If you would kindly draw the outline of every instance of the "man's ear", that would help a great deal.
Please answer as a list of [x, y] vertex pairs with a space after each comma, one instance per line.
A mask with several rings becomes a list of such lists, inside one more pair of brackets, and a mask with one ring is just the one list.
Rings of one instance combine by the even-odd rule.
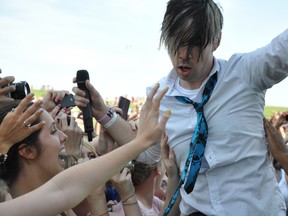
[[219, 32], [215, 38], [214, 37], [213, 46], [213, 53], [219, 46], [221, 41], [222, 33], [221, 31], [220, 34]]
[[31, 160], [36, 158], [37, 156], [37, 152], [35, 147], [34, 146], [30, 146], [26, 144], [21, 144], [18, 149], [18, 151], [19, 155], [25, 159], [29, 159]]

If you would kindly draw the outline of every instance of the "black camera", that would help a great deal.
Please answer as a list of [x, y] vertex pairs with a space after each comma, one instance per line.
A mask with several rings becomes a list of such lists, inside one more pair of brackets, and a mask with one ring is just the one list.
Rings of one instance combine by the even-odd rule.
[[30, 92], [30, 88], [29, 84], [25, 81], [19, 81], [21, 82], [11, 83], [9, 84], [15, 86], [15, 91], [9, 93], [8, 96], [9, 97], [16, 99], [24, 99]]

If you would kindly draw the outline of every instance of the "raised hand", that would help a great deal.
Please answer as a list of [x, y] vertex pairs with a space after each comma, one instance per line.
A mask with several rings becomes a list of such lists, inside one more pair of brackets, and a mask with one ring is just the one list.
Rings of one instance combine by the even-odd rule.
[[69, 94], [69, 92], [64, 90], [62, 91], [50, 90], [44, 95], [43, 100], [43, 104], [42, 106], [46, 111], [51, 112], [56, 106], [56, 102], [60, 102], [64, 97], [67, 94]]
[[[0, 126], [0, 145], [1, 153], [7, 152], [12, 145], [22, 140], [34, 132], [42, 128], [45, 123], [41, 121], [37, 124], [31, 125], [37, 118], [39, 118], [43, 111], [42, 109], [39, 109], [43, 101], [36, 101], [33, 105], [26, 109], [26, 107], [34, 98], [34, 94], [30, 93], [24, 98], [16, 108], [11, 110], [6, 116]], [[14, 132], [17, 131], [17, 133]]]
[[165, 126], [171, 114], [171, 111], [169, 110], [166, 111], [159, 121], [159, 110], [160, 102], [163, 97], [168, 90], [168, 87], [165, 88], [156, 95], [157, 91], [159, 87], [159, 83], [153, 87], [153, 88], [149, 94], [144, 105], [143, 106], [140, 113], [140, 120], [138, 125], [138, 129], [136, 139], [138, 139], [142, 140], [141, 143], [151, 145], [149, 146], [154, 145], [159, 142], [163, 133], [165, 129]]

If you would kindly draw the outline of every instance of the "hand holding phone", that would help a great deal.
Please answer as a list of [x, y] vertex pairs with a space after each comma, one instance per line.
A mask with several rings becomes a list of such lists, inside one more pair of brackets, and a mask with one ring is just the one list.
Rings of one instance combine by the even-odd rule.
[[73, 107], [75, 106], [75, 102], [74, 97], [72, 94], [66, 94], [62, 100], [56, 103], [56, 105], [60, 104], [61, 106], [61, 108], [68, 107]]
[[125, 120], [129, 119], [128, 118], [128, 113], [130, 105], [130, 100], [124, 97], [120, 96], [119, 98], [118, 107], [122, 109], [122, 113], [121, 117]]

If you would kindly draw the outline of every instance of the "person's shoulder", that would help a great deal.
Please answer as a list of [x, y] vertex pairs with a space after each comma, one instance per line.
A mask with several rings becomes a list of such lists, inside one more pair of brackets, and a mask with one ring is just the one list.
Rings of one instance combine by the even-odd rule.
[[218, 59], [216, 60], [218, 65], [219, 65], [220, 70], [221, 72], [224, 68], [224, 70], [228, 68], [230, 68], [230, 66], [234, 67], [239, 63], [243, 64], [242, 63], [241, 59], [245, 56], [246, 53], [234, 53], [228, 60], [222, 59]]

